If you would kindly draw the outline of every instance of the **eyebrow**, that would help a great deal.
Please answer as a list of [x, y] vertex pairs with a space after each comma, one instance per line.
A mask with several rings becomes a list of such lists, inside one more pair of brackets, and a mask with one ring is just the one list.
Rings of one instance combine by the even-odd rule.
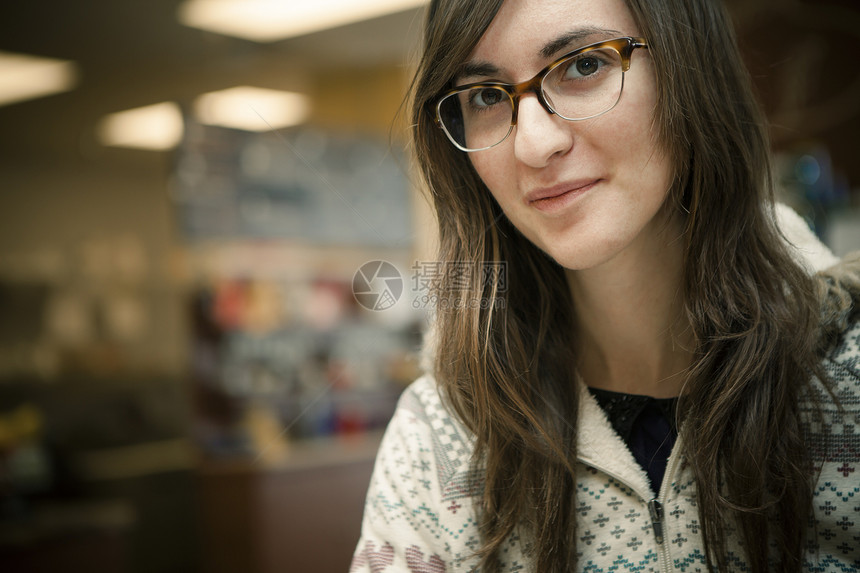
[[540, 55], [544, 58], [549, 58], [568, 48], [574, 43], [581, 43], [587, 39], [597, 41], [624, 35], [616, 30], [588, 26], [564, 34], [546, 44], [540, 51]]
[[[539, 51], [541, 58], [548, 59], [576, 43], [581, 43], [588, 38], [597, 41], [603, 38], [612, 38], [624, 35], [616, 30], [587, 26], [563, 34], [545, 44]], [[500, 74], [500, 68], [488, 62], [478, 61], [464, 63], [454, 76], [459, 78], [468, 77], [491, 77]]]

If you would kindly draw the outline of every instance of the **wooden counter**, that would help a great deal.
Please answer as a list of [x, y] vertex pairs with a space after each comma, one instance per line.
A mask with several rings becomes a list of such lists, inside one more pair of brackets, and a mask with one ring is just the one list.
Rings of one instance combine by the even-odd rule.
[[275, 462], [249, 459], [206, 461], [198, 470], [200, 509], [200, 534], [204, 573], [346, 573], [359, 536], [364, 500], [381, 434], [306, 442], [291, 446], [284, 458]]

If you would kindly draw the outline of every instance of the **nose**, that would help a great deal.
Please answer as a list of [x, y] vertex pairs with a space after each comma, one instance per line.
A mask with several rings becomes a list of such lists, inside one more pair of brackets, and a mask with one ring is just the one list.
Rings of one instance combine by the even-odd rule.
[[533, 94], [524, 95], [520, 98], [518, 111], [517, 124], [513, 133], [515, 156], [519, 161], [536, 168], [545, 167], [553, 157], [564, 154], [572, 148], [574, 142], [571, 123], [548, 111], [538, 100], [537, 96]]

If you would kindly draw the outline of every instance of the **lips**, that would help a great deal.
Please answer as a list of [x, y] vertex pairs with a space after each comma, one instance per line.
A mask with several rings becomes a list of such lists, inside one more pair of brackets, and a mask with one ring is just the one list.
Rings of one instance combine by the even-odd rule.
[[548, 187], [535, 189], [526, 194], [524, 198], [526, 203], [533, 207], [543, 211], [550, 211], [555, 210], [564, 206], [571, 200], [589, 190], [602, 180], [598, 178], [594, 179], [589, 178], [566, 182]]

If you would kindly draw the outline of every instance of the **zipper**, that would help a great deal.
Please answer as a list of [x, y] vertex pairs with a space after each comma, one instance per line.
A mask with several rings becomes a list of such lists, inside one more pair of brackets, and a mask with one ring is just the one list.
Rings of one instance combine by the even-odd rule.
[[681, 456], [683, 429], [683, 425], [678, 432], [677, 438], [667, 461], [667, 466], [661, 486], [657, 496], [653, 497], [654, 493], [650, 489], [644, 492], [634, 487], [624, 478], [602, 467], [602, 465], [591, 460], [581, 451], [577, 454], [578, 461], [600, 471], [609, 477], [626, 486], [633, 492], [647, 505], [657, 546], [659, 569], [662, 573], [671, 573], [672, 568], [670, 558], [669, 544], [666, 539], [666, 525], [664, 511], [664, 505]]
[[652, 522], [652, 526], [658, 547], [658, 559], [660, 572], [671, 573], [669, 549], [665, 539], [664, 503], [680, 456], [680, 431], [667, 463], [667, 469], [657, 497], [649, 499], [651, 497], [650, 492], [643, 496], [643, 492], [635, 488], [620, 476], [599, 466], [599, 464], [590, 463], [584, 459], [580, 458], [582, 462], [587, 464], [628, 487], [644, 501], [646, 502]]
[[649, 502], [649, 512], [651, 515], [655, 536], [658, 546], [660, 566], [661, 571], [666, 573], [671, 572], [669, 547], [665, 535], [664, 504], [668, 495], [668, 491], [671, 486], [672, 479], [676, 477], [676, 467], [681, 454], [681, 449], [680, 445], [681, 435], [679, 431], [678, 437], [667, 462], [667, 467], [657, 498], [653, 499]]
[[652, 525], [656, 541], [660, 545], [664, 544], [663, 525], [663, 504], [656, 498], [648, 502], [649, 513], [652, 521]]

